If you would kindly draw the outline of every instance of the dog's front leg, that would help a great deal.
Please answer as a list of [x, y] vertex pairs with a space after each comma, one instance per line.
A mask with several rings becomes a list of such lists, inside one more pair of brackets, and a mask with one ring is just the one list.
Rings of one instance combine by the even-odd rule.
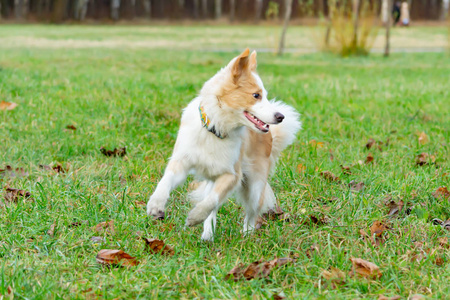
[[221, 205], [225, 201], [228, 194], [236, 186], [240, 179], [239, 175], [227, 173], [218, 177], [214, 183], [212, 191], [200, 202], [191, 210], [186, 221], [186, 226], [194, 226], [206, 220], [208, 216], [212, 213], [214, 209], [218, 209]]
[[188, 173], [188, 168], [181, 162], [177, 160], [170, 160], [170, 161], [165, 171], [164, 175], [158, 184], [154, 192], [150, 198], [147, 204], [147, 215], [152, 216], [157, 219], [163, 219], [165, 215], [164, 212], [167, 201], [170, 195], [170, 192], [185, 181]]

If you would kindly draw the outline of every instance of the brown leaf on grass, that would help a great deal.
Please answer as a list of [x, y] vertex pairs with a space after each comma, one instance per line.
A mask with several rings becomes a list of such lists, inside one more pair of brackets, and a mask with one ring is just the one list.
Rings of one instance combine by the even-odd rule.
[[9, 165], [7, 165], [6, 164], [5, 169], [0, 169], [0, 177], [6, 176], [11, 177], [26, 177], [30, 174], [27, 172], [22, 168], [13, 168]]
[[397, 202], [391, 200], [385, 205], [389, 207], [388, 217], [389, 216], [391, 217], [401, 212], [404, 205], [404, 202], [401, 200], [400, 200]]
[[373, 263], [370, 262], [360, 258], [352, 258], [354, 257], [350, 258], [350, 259], [353, 265], [351, 274], [358, 274], [364, 277], [372, 279], [380, 278], [382, 276], [382, 272], [380, 271], [378, 266]]
[[297, 167], [297, 171], [300, 173], [302, 173], [306, 171], [306, 166], [305, 166], [302, 164], [298, 164]]
[[348, 166], [341, 166], [343, 165], [340, 166], [344, 174], [350, 175], [352, 174], [350, 170], [350, 167]]
[[133, 257], [121, 250], [103, 249], [98, 252], [98, 253], [96, 257], [96, 261], [101, 264], [115, 266], [136, 266], [140, 263], [135, 259], [137, 258]]
[[442, 237], [438, 239], [439, 243], [440, 246], [447, 249], [450, 248], [448, 237]]
[[369, 153], [366, 158], [365, 162], [366, 164], [371, 163], [373, 162], [374, 158], [372, 154], [370, 153]]
[[64, 173], [69, 170], [67, 169], [69, 168], [64, 169], [61, 164], [56, 164], [56, 165], [52, 167], [48, 165], [39, 164], [39, 168], [46, 170], [52, 170], [56, 172], [57, 173]]
[[52, 237], [54, 236], [55, 226], [56, 228], [56, 223], [54, 222], [50, 227], [48, 231], [47, 232], [48, 235]]
[[402, 298], [402, 297], [397, 295], [395, 296], [389, 297], [382, 295], [380, 295], [377, 300], [398, 300]]
[[323, 277], [331, 283], [331, 287], [334, 289], [339, 285], [345, 284], [345, 281], [346, 275], [344, 272], [337, 268], [333, 267], [331, 267], [329, 271], [327, 270], [323, 270], [322, 274], [322, 278]]
[[305, 251], [306, 256], [311, 259], [312, 258], [314, 253], [319, 253], [319, 249], [317, 245], [315, 244], [314, 244], [310, 246], [310, 248]]
[[277, 294], [273, 294], [273, 297], [271, 297], [275, 300], [279, 300], [286, 299], [286, 297], [284, 293], [282, 292], [281, 292]]
[[425, 298], [423, 295], [419, 294], [416, 294], [412, 295], [412, 296], [407, 299], [409, 300], [420, 300]]
[[372, 237], [375, 234], [376, 237], [381, 237], [381, 236], [385, 230], [389, 229], [385, 224], [379, 221], [375, 221], [370, 228]]
[[19, 105], [13, 102], [11, 102], [1, 101], [0, 104], [0, 110], [4, 110], [2, 111], [8, 110], [12, 110], [18, 106]]
[[444, 259], [440, 256], [436, 256], [433, 262], [434, 264], [438, 266], [442, 266], [444, 263]]
[[349, 184], [350, 189], [353, 191], [359, 191], [363, 190], [365, 186], [364, 182], [357, 182], [354, 180], [352, 180]]
[[235, 267], [225, 276], [225, 280], [234, 279], [232, 280], [236, 281], [243, 279], [249, 280], [254, 279], [267, 278], [273, 268], [285, 265], [294, 262], [294, 259], [290, 258], [276, 258], [273, 260], [265, 262], [261, 260], [252, 263], [247, 266], [240, 264]]
[[171, 256], [173, 256], [175, 253], [172, 247], [166, 245], [164, 241], [156, 239], [142, 238], [145, 242], [146, 246], [146, 249], [150, 252], [156, 254], [161, 254]]
[[115, 232], [114, 227], [114, 222], [115, 221], [112, 220], [108, 221], [102, 222], [96, 225], [94, 229], [97, 232], [101, 233], [105, 232], [109, 232], [110, 234], [114, 235]]
[[317, 141], [313, 139], [314, 140], [309, 141], [309, 144], [313, 147], [321, 148], [325, 145], [324, 144], [323, 142], [317, 142]]
[[420, 166], [428, 165], [430, 164], [434, 164], [436, 159], [435, 160], [435, 156], [431, 155], [430, 155], [427, 153], [420, 153], [416, 158], [416, 164]]
[[67, 124], [66, 129], [74, 130], [74, 132], [77, 128], [73, 125], [68, 125]]
[[300, 223], [300, 224], [304, 225], [312, 223], [312, 224], [319, 225], [324, 225], [328, 223], [328, 219], [324, 216], [322, 216], [318, 217], [314, 215], [310, 215], [305, 219]]
[[376, 142], [373, 138], [369, 138], [368, 142], [366, 143], [366, 147], [367, 149], [371, 149], [375, 144]]
[[450, 197], [450, 193], [447, 188], [448, 187], [439, 187], [436, 191], [432, 193], [432, 196], [437, 199], [449, 199]]
[[117, 156], [122, 157], [126, 155], [126, 147], [120, 148], [114, 148], [114, 150], [107, 150], [106, 148], [102, 147], [101, 146], [100, 151], [101, 153], [106, 156], [112, 156], [116, 157]]
[[330, 181], [339, 182], [340, 180], [340, 178], [339, 177], [334, 175], [332, 172], [328, 171], [324, 171], [319, 174], [327, 180]]
[[134, 201], [135, 205], [138, 206], [145, 206], [148, 204], [146, 202], [142, 201]]
[[6, 193], [5, 191], [4, 199], [8, 202], [12, 202], [16, 203], [19, 199], [20, 198], [27, 198], [31, 197], [31, 193], [27, 191], [13, 188], [8, 187], [6, 188], [5, 189]]
[[419, 135], [418, 140], [419, 144], [424, 145], [428, 143], [429, 141], [429, 139], [425, 132], [421, 132]]

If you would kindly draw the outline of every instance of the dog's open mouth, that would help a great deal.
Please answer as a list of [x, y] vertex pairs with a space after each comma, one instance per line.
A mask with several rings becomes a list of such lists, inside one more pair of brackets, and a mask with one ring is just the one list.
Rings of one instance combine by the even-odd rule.
[[263, 132], [268, 132], [269, 130], [269, 125], [265, 123], [259, 119], [257, 117], [246, 111], [244, 111], [244, 114], [248, 120], [254, 124], [256, 128]]

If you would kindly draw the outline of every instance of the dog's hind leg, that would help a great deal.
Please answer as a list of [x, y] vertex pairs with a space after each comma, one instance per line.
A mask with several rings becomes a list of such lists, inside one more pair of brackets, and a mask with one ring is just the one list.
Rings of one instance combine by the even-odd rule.
[[193, 208], [190, 212], [186, 221], [186, 226], [194, 226], [206, 220], [214, 210], [219, 208], [227, 198], [227, 196], [235, 187], [239, 182], [241, 176], [235, 174], [227, 173], [218, 177], [214, 183], [212, 189], [206, 197]]
[[213, 209], [213, 210], [204, 222], [204, 226], [202, 236], [201, 235], [202, 240], [207, 241], [213, 241], [214, 239], [214, 234], [216, 226], [217, 213], [219, 208], [220, 207], [217, 207]]
[[170, 192], [185, 181], [188, 174], [188, 168], [180, 161], [171, 159], [165, 171], [164, 175], [158, 184], [154, 192], [150, 198], [147, 204], [147, 215], [152, 216], [157, 219], [163, 219], [165, 215], [164, 212], [167, 201], [170, 195]]

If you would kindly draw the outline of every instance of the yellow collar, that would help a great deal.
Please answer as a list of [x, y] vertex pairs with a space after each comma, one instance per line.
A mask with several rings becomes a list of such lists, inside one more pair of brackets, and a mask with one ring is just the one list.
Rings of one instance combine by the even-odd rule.
[[228, 136], [227, 135], [223, 135], [218, 131], [216, 130], [214, 125], [210, 128], [209, 129], [210, 121], [210, 120], [206, 114], [202, 106], [200, 104], [199, 109], [200, 115], [203, 127], [204, 127], [210, 132], [214, 134], [221, 139], [223, 139]]

